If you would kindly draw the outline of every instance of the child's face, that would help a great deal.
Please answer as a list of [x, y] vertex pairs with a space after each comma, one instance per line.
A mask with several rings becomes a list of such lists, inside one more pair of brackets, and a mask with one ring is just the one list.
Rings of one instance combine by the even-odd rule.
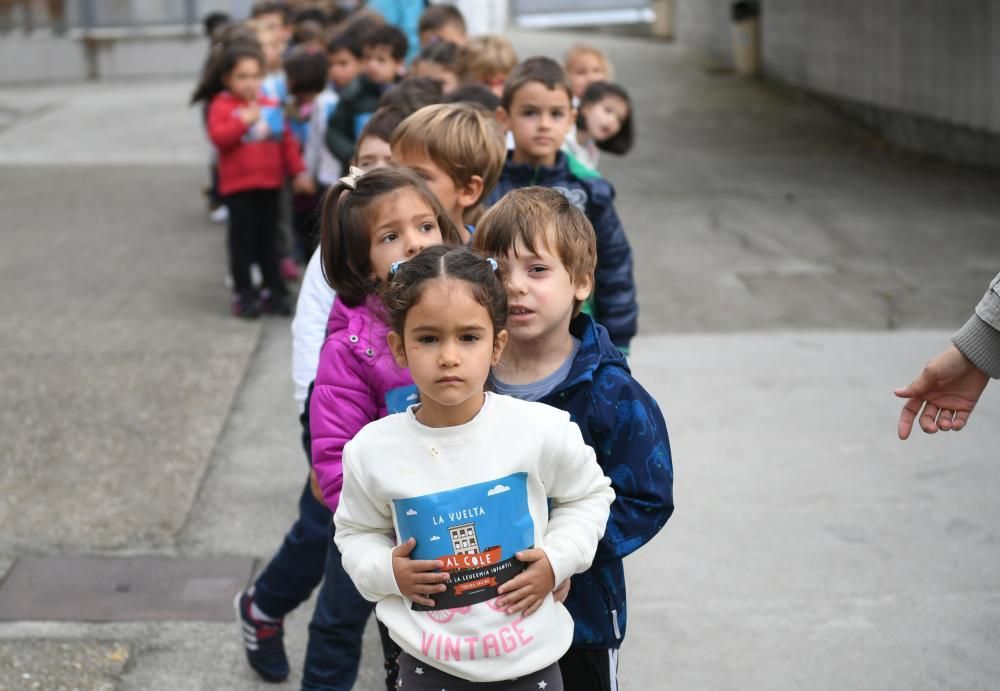
[[261, 86], [262, 78], [262, 67], [256, 59], [246, 57], [238, 60], [232, 70], [222, 79], [226, 88], [243, 101], [250, 102], [254, 101]]
[[536, 238], [535, 243], [535, 252], [531, 252], [520, 239], [501, 259], [505, 275], [509, 308], [507, 326], [511, 342], [521, 344], [539, 342], [550, 342], [568, 335], [569, 324], [577, 301], [581, 302], [589, 296], [592, 284], [590, 277], [575, 283], [557, 254], [549, 246], [555, 242], [554, 233], [549, 233], [550, 239]]
[[407, 311], [403, 335], [390, 334], [390, 342], [398, 364], [408, 368], [419, 391], [425, 423], [448, 421], [455, 425], [473, 418], [482, 406], [484, 387], [491, 367], [497, 363], [506, 340], [506, 333], [501, 331], [494, 340], [493, 326], [487, 309], [473, 298], [467, 282], [448, 278], [429, 281], [423, 289], [418, 302]]
[[369, 258], [372, 266], [373, 278], [387, 279], [393, 262], [409, 259], [425, 248], [443, 242], [442, 236], [434, 210], [414, 189], [407, 187], [385, 195], [377, 202], [377, 208], [370, 230], [370, 243]]
[[385, 45], [371, 45], [363, 47], [364, 72], [370, 80], [377, 84], [389, 84], [394, 82], [398, 74], [400, 62], [393, 57], [390, 46]]
[[598, 141], [606, 141], [619, 133], [629, 114], [628, 104], [620, 97], [609, 95], [596, 102], [581, 107], [588, 135]]
[[463, 216], [466, 206], [471, 205], [463, 191], [450, 176], [424, 152], [414, 151], [404, 151], [397, 147], [392, 150], [392, 159], [395, 164], [411, 168], [426, 181], [428, 186], [455, 224], [461, 229], [463, 222]]
[[358, 167], [367, 172], [378, 168], [387, 167], [392, 164], [392, 154], [389, 143], [376, 136], [365, 136], [358, 144], [356, 154], [356, 159]]
[[350, 50], [342, 49], [328, 55], [328, 79], [339, 89], [346, 87], [361, 72], [361, 62]]
[[285, 46], [285, 42], [279, 32], [272, 31], [259, 34], [259, 38], [266, 62], [266, 68], [268, 72], [274, 72], [282, 68], [282, 56]]
[[572, 107], [568, 93], [562, 88], [549, 89], [542, 82], [528, 82], [515, 92], [508, 112], [498, 108], [498, 119], [512, 134], [515, 142], [514, 161], [534, 165], [554, 165], [556, 155], [575, 120], [575, 112]]
[[456, 89], [458, 85], [458, 79], [457, 74], [442, 64], [427, 60], [416, 61], [410, 73], [414, 76], [431, 78], [441, 83], [443, 94], [447, 95]]
[[566, 70], [573, 94], [578, 98], [582, 98], [587, 86], [591, 83], [599, 81], [605, 81], [609, 79], [609, 75], [606, 62], [598, 55], [591, 53], [584, 53], [575, 57]]

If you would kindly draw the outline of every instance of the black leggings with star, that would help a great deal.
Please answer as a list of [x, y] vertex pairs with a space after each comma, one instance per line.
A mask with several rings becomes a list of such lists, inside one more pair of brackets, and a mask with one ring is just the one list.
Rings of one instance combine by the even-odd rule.
[[563, 691], [562, 679], [558, 664], [553, 664], [543, 670], [515, 679], [504, 681], [475, 683], [447, 674], [404, 652], [398, 656], [399, 672], [398, 688], [402, 691], [557, 691]]

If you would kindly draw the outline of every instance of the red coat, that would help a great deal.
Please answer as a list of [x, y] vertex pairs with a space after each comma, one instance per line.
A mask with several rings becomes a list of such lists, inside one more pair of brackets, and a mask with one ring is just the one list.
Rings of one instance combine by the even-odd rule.
[[[296, 175], [305, 169], [299, 150], [299, 146], [286, 124], [280, 140], [272, 137], [256, 141], [243, 141], [250, 129], [238, 115], [238, 109], [245, 107], [246, 103], [228, 91], [222, 91], [211, 100], [208, 113], [208, 135], [218, 151], [219, 193], [225, 195], [255, 189], [276, 189], [281, 187], [286, 177]], [[257, 104], [262, 107], [279, 105], [275, 100], [260, 96]]]

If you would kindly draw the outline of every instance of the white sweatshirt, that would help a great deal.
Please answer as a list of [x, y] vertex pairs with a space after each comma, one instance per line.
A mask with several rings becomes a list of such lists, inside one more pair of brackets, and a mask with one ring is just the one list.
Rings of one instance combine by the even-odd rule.
[[[545, 550], [557, 583], [588, 568], [605, 528], [614, 492], [568, 413], [546, 405], [488, 393], [483, 408], [472, 421], [456, 427], [430, 428], [415, 420], [415, 406], [367, 425], [343, 450], [344, 482], [340, 503], [334, 518], [336, 543], [342, 553], [344, 567], [363, 596], [377, 603], [377, 617], [386, 625], [393, 639], [409, 654], [445, 672], [475, 682], [505, 680], [535, 672], [557, 661], [571, 645], [574, 623], [565, 607], [548, 596], [538, 611], [527, 617], [494, 609], [497, 588], [522, 570], [513, 553], [536, 546]], [[447, 591], [436, 596], [437, 606], [430, 611], [403, 598], [393, 575], [391, 549], [411, 536], [417, 538], [413, 559], [442, 559], [451, 575]]]
[[302, 281], [296, 305], [296, 311], [291, 325], [292, 337], [292, 377], [294, 385], [294, 397], [302, 414], [309, 387], [316, 376], [321, 349], [325, 338], [329, 316], [336, 294], [323, 276], [321, 253], [318, 247], [308, 262]]

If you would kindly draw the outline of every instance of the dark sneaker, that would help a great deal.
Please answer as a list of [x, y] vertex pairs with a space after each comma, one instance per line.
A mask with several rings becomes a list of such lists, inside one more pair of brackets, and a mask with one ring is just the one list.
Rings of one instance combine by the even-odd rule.
[[233, 295], [231, 302], [231, 310], [233, 315], [241, 318], [250, 319], [254, 319], [259, 317], [261, 313], [261, 309], [256, 297], [252, 295]]
[[255, 619], [252, 614], [252, 590], [242, 592], [236, 596], [234, 603], [247, 658], [251, 667], [266, 681], [276, 683], [284, 681], [289, 675], [289, 666], [283, 643], [283, 621], [263, 621]]

